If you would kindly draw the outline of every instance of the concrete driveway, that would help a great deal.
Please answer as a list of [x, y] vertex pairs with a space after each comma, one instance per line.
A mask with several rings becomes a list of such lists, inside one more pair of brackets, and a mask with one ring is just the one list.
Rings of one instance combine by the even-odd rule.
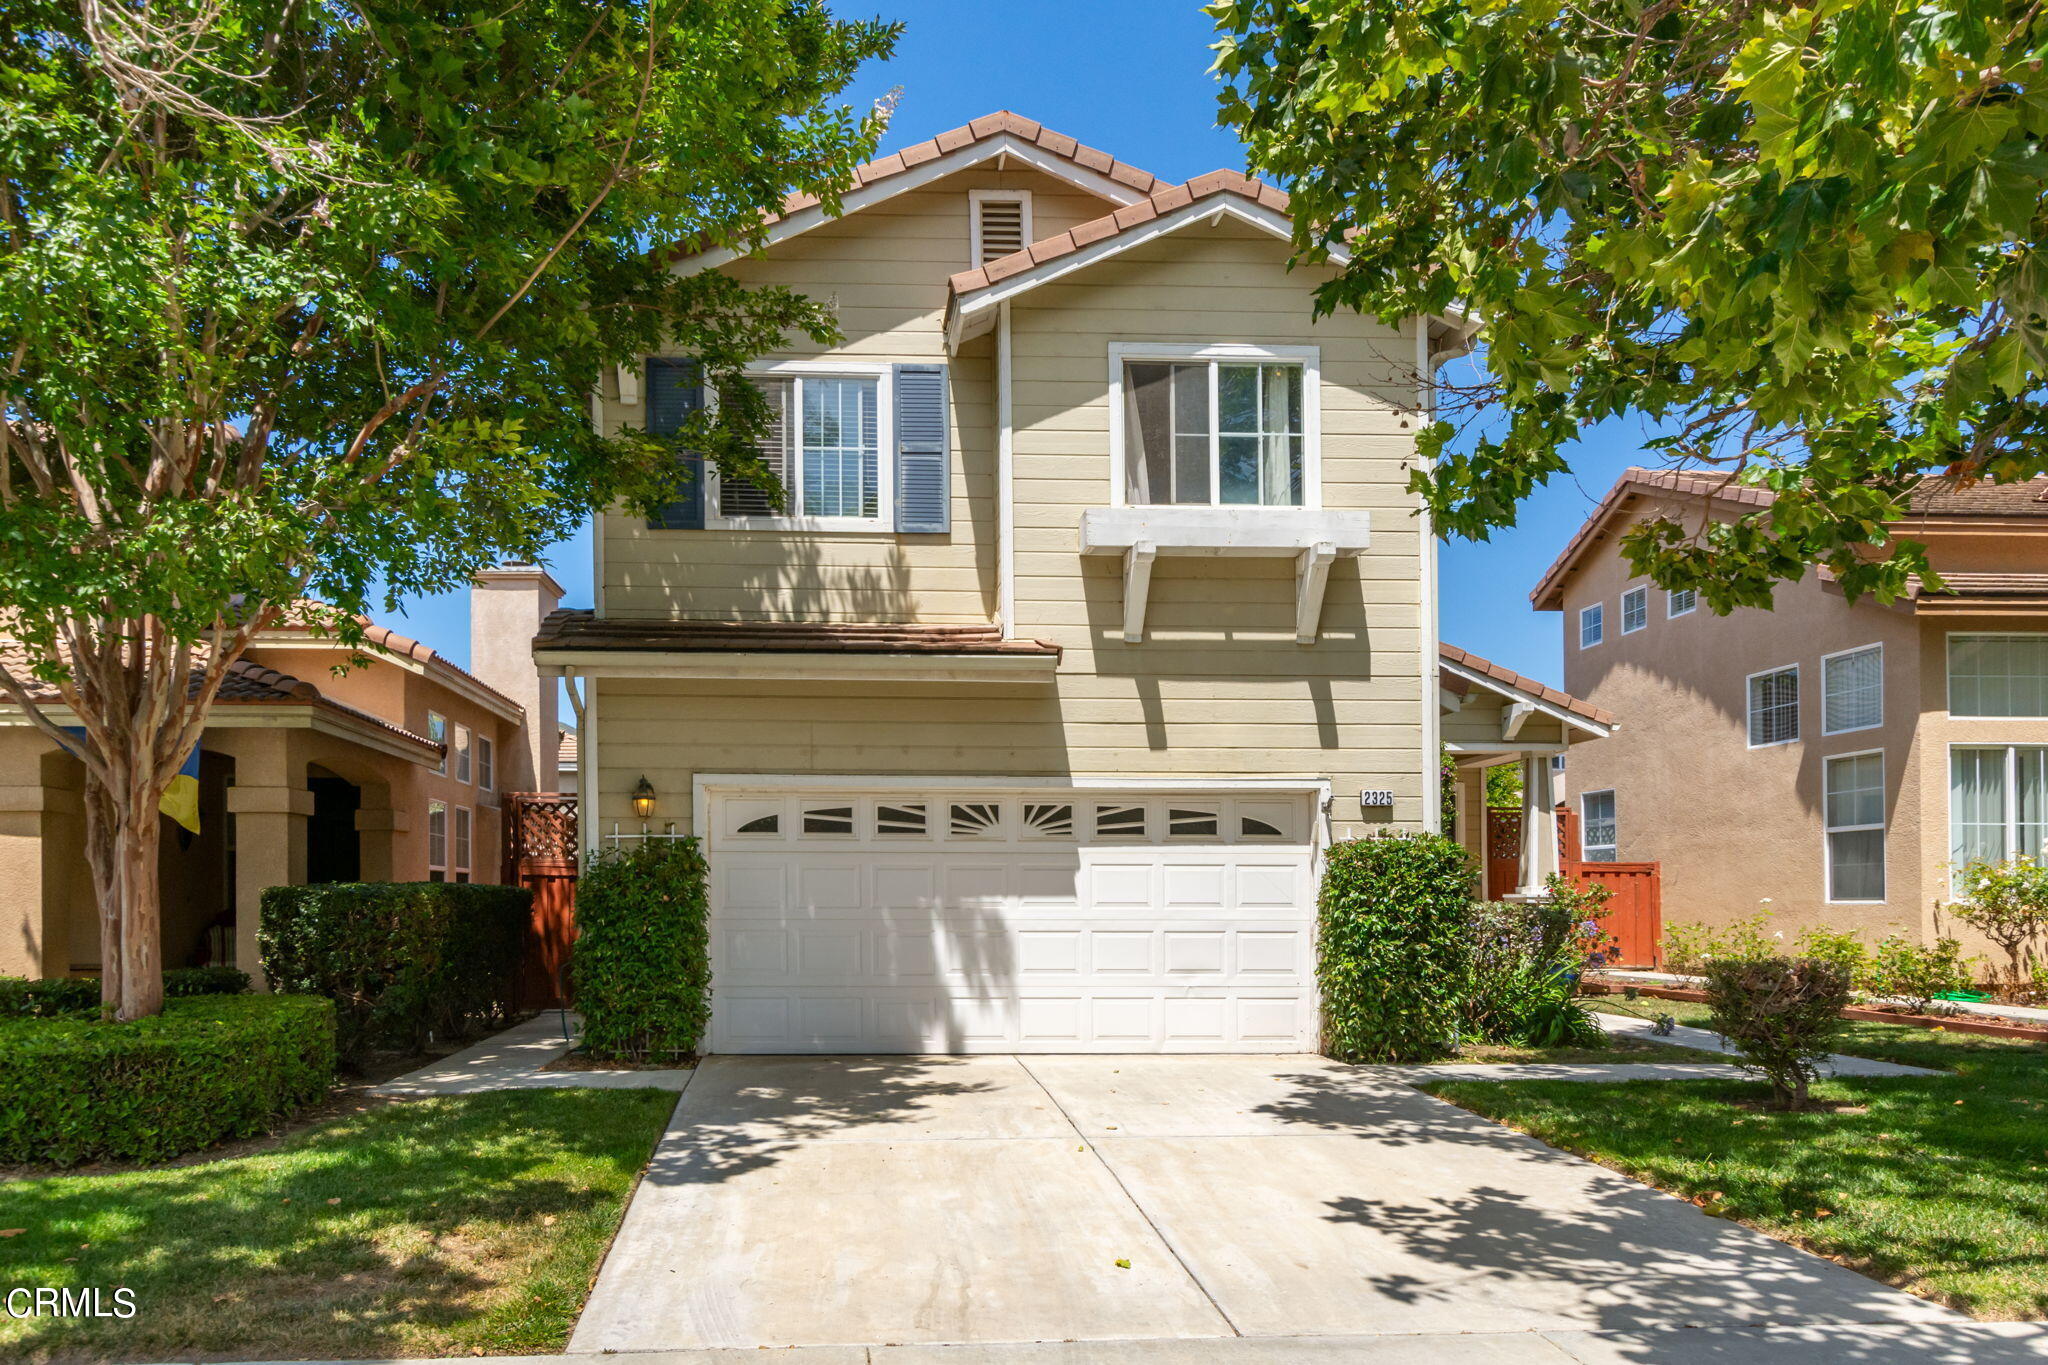
[[710, 1058], [688, 1084], [569, 1346], [572, 1352], [742, 1347], [1640, 1330], [1773, 1324], [1959, 1322], [1954, 1315], [1421, 1094], [1386, 1074], [1306, 1056]]

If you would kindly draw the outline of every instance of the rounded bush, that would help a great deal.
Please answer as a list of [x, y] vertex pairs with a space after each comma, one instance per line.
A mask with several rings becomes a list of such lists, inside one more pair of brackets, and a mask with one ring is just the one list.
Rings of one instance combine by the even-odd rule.
[[1439, 834], [1413, 833], [1354, 840], [1333, 846], [1328, 854], [1318, 903], [1318, 981], [1322, 997], [1324, 1051], [1341, 1060], [1384, 1062], [1419, 1061], [1446, 1054], [1455, 1040], [1468, 966], [1468, 921], [1475, 871], [1464, 848]]
[[225, 1140], [261, 1134], [299, 1110], [324, 1098], [334, 1080], [336, 1019], [331, 1001], [303, 996], [215, 996], [169, 999], [162, 1014], [128, 1023], [76, 1018], [0, 1018], [0, 1163], [35, 1162], [69, 1165], [88, 1160], [159, 1161]]
[[1842, 1025], [1840, 1013], [1852, 1000], [1849, 971], [1838, 961], [1768, 955], [1715, 959], [1707, 965], [1706, 986], [1713, 1027], [1741, 1052], [1743, 1066], [1758, 1072], [1772, 1085], [1776, 1104], [1794, 1110], [1806, 1107], [1808, 1090]]
[[648, 840], [631, 849], [600, 851], [578, 880], [576, 914], [579, 933], [573, 948], [572, 979], [576, 1006], [584, 1020], [584, 1047], [595, 1058], [641, 1062], [685, 1060], [697, 1051], [710, 1016], [707, 866], [696, 839]]

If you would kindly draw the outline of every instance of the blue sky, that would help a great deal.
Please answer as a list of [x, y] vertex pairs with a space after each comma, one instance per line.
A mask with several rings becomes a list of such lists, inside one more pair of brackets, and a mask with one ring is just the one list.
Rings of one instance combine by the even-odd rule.
[[[893, 60], [866, 71], [849, 96], [861, 104], [901, 91], [887, 147], [920, 140], [996, 109], [1009, 108], [1163, 177], [1182, 179], [1218, 167], [1243, 168], [1238, 140], [1215, 124], [1215, 80], [1209, 73], [1211, 25], [1197, 3], [1176, 0], [1036, 0], [1021, 12], [1018, 7], [944, 0], [874, 4], [875, 13], [908, 24]], [[1636, 457], [1641, 431], [1614, 423], [1572, 453], [1573, 475], [1556, 481], [1523, 505], [1519, 525], [1486, 543], [1448, 542], [1442, 552], [1442, 630], [1446, 640], [1552, 683], [1561, 681], [1561, 630], [1557, 615], [1532, 612], [1526, 596], [1541, 572], [1621, 469]], [[468, 620], [463, 593], [410, 600], [403, 628], [460, 661], [468, 658]], [[591, 560], [588, 530], [557, 547], [549, 566], [568, 592], [568, 605], [590, 604]], [[834, 7], [847, 16], [869, 7], [841, 0]]]

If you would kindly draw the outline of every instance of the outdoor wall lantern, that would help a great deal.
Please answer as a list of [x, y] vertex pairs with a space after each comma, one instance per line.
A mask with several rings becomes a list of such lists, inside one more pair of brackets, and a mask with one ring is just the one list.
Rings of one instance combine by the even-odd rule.
[[632, 807], [636, 815], [644, 820], [653, 814], [656, 803], [656, 791], [643, 774], [639, 780], [631, 796]]

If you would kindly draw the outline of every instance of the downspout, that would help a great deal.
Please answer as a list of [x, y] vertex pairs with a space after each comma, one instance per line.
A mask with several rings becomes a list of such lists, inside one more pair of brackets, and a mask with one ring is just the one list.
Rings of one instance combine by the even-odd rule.
[[1012, 403], [1012, 349], [1010, 303], [1006, 299], [998, 304], [997, 331], [997, 392], [998, 526], [997, 530], [998, 586], [997, 618], [1002, 639], [1014, 639], [1016, 626], [1015, 595], [1014, 439]]
[[577, 760], [577, 864], [579, 868], [587, 865], [590, 850], [593, 846], [591, 811], [595, 808], [590, 795], [594, 766], [592, 758], [593, 746], [585, 693], [589, 681], [577, 678], [574, 666], [562, 669], [562, 685], [568, 696], [577, 722], [578, 755]]
[[[1421, 672], [1423, 809], [1422, 828], [1433, 833], [1442, 833], [1441, 794], [1440, 636], [1438, 570], [1438, 536], [1426, 505], [1417, 520], [1421, 537], [1419, 626], [1423, 652]], [[1417, 421], [1423, 426], [1434, 420], [1434, 377], [1427, 316], [1416, 315]], [[1430, 467], [1418, 459], [1426, 473]]]

